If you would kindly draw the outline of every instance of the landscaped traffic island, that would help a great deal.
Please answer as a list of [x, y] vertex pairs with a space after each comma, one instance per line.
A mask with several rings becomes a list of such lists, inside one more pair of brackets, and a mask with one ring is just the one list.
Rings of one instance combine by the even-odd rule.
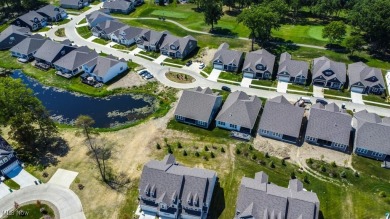
[[35, 203], [33, 204], [25, 205], [15, 210], [8, 212], [8, 216], [4, 218], [7, 219], [13, 219], [20, 218], [29, 219], [46, 218], [44, 219], [50, 218], [54, 218], [54, 212], [52, 208], [45, 204]]
[[196, 81], [192, 76], [186, 74], [174, 72], [168, 72], [167, 74], [166, 72], [166, 77], [170, 80], [177, 83], [192, 83]]

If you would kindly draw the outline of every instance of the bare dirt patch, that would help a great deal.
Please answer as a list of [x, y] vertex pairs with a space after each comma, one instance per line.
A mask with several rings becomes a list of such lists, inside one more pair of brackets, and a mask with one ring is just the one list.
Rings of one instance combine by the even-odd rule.
[[130, 72], [130, 73], [123, 77], [119, 80], [110, 85], [110, 86], [106, 89], [111, 90], [118, 88], [129, 88], [135, 86], [141, 86], [146, 84], [147, 82], [147, 81], [141, 78], [138, 74], [134, 72]]

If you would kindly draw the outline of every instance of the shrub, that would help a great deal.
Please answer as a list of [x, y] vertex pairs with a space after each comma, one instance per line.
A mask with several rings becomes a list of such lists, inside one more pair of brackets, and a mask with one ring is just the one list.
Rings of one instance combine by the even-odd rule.
[[183, 156], [187, 156], [187, 153], [185, 149], [183, 152]]
[[281, 163], [284, 167], [286, 164], [284, 159], [282, 159], [281, 162]]
[[169, 145], [167, 148], [167, 152], [170, 154], [174, 153], [173, 152], [171, 147]]
[[296, 175], [294, 171], [290, 173], [290, 175], [291, 179], [295, 179], [296, 177]]
[[309, 183], [309, 180], [307, 175], [304, 176], [304, 181], [305, 183]]
[[321, 164], [320, 169], [322, 172], [326, 172], [326, 170], [325, 166], [322, 165]]
[[337, 178], [338, 174], [338, 173], [333, 170], [332, 169], [329, 173], [329, 176], [333, 178]]
[[236, 153], [237, 155], [241, 154], [241, 152], [239, 148], [236, 148]]
[[156, 149], [159, 150], [161, 149], [161, 146], [158, 142], [156, 145]]
[[331, 164], [332, 167], [337, 167], [336, 163], [334, 162], [336, 161], [332, 161]]
[[204, 146], [204, 150], [206, 151], [210, 151], [209, 150], [208, 146]]
[[203, 159], [206, 161], [208, 161], [208, 157], [206, 156], [207, 155], [203, 156]]
[[358, 172], [356, 171], [355, 170], [354, 175], [355, 177], [359, 177], [360, 176]]
[[178, 141], [177, 146], [179, 149], [182, 148], [182, 144], [179, 142]]
[[379, 196], [383, 198], [385, 198], [387, 196], [385, 192], [384, 191], [380, 191], [382, 192], [379, 192]]
[[212, 151], [210, 154], [211, 158], [215, 158], [215, 155]]
[[196, 151], [195, 154], [196, 157], [199, 157], [200, 155], [198, 151]]
[[253, 146], [251, 145], [249, 145], [248, 149], [251, 150], [253, 150]]
[[225, 153], [225, 151], [224, 147], [221, 147], [221, 153]]
[[266, 158], [269, 158], [270, 157], [268, 152], [266, 152], [265, 155]]
[[347, 176], [345, 171], [342, 171], [340, 174], [340, 175], [342, 178], [346, 178]]
[[247, 153], [246, 151], [244, 154], [245, 157], [248, 157], [249, 155], [248, 151]]
[[215, 151], [216, 149], [217, 151], [218, 147], [213, 145], [212, 147]]
[[256, 160], [257, 158], [257, 157], [254, 153], [252, 156], [252, 160]]
[[46, 172], [45, 172], [41, 175], [45, 178], [46, 178], [50, 175]]
[[309, 164], [313, 164], [313, 162], [312, 158], [309, 158], [307, 162]]
[[269, 163], [269, 167], [274, 168], [275, 168], [275, 166], [273, 161], [270, 161]]
[[259, 164], [264, 166], [266, 163], [264, 160], [259, 160], [258, 163]]

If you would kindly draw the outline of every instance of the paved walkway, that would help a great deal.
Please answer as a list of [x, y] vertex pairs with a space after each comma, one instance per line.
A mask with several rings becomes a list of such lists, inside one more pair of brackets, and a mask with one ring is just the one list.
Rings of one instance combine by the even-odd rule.
[[4, 197], [9, 194], [10, 194], [10, 192], [9, 187], [2, 182], [0, 182], [0, 199]]
[[313, 86], [313, 96], [316, 97], [320, 98], [324, 98], [324, 89], [323, 87]]
[[71, 171], [59, 168], [51, 178], [48, 183], [53, 184], [59, 185], [65, 187], [65, 188], [69, 188], [73, 181], [74, 181], [78, 174], [78, 172]]
[[363, 95], [359, 93], [351, 92], [351, 98], [353, 103], [364, 104], [363, 99], [362, 95], [363, 97]]
[[19, 168], [16, 168], [7, 174], [6, 175], [19, 185], [21, 189], [22, 188], [27, 187], [32, 185], [36, 185], [40, 182], [39, 181], [36, 177], [33, 176], [21, 167], [17, 167]]
[[[76, 194], [71, 190], [67, 188], [60, 186], [52, 184], [40, 184], [42, 185], [30, 186], [26, 187], [22, 189], [16, 191], [0, 199], [0, 218], [5, 215], [5, 213], [10, 211], [14, 209], [14, 204], [15, 202], [21, 205], [25, 203], [34, 202], [37, 200], [49, 202], [57, 208], [60, 219], [84, 219], [86, 218], [83, 212], [82, 204]], [[95, 195], [101, 195], [100, 193]]]
[[253, 79], [244, 77], [243, 78], [240, 85], [243, 87], [245, 87], [249, 88], [251, 84]]
[[385, 80], [387, 85], [388, 90], [387, 88], [388, 95], [390, 95], [390, 70], [388, 70], [385, 76]]
[[115, 45], [117, 45], [117, 43], [115, 42], [110, 42], [104, 46], [111, 47]]
[[154, 62], [158, 64], [162, 63], [167, 57], [168, 56], [162, 55], [161, 55], [152, 62]]
[[221, 70], [213, 69], [210, 74], [208, 78], [207, 78], [208, 80], [217, 82], [218, 79], [221, 72], [222, 72]]
[[277, 92], [283, 93], [287, 93], [288, 83], [286, 82], [278, 81], [277, 88]]
[[137, 47], [137, 48], [134, 49], [129, 53], [134, 56], [135, 55], [139, 53], [139, 52], [143, 50], [141, 49]]

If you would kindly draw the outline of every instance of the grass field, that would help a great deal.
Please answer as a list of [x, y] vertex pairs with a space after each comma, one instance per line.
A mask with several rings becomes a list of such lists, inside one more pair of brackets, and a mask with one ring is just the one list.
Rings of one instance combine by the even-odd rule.
[[87, 39], [92, 36], [92, 32], [89, 30], [87, 26], [83, 26], [81, 27], [77, 27], [76, 30], [80, 36], [86, 39]]
[[371, 101], [381, 103], [385, 103], [389, 104], [389, 103], [385, 101], [387, 100], [380, 95], [368, 94], [370, 95], [363, 95], [363, 100]]
[[180, 12], [176, 12], [167, 10], [155, 10], [150, 14], [156, 16], [161, 16], [170, 18], [174, 18], [183, 19], [188, 18], [189, 15], [185, 13]]
[[239, 82], [241, 82], [242, 78], [242, 74], [231, 72], [221, 72], [218, 79], [222, 79], [234, 81]]
[[324, 94], [327, 95], [339, 96], [346, 97], [350, 98], [351, 96], [351, 92], [347, 89], [340, 90], [328, 89], [324, 89]]
[[86, 18], [83, 18], [78, 24], [78, 25], [87, 23]]
[[258, 80], [254, 79], [256, 80], [252, 80], [252, 85], [258, 85], [270, 87], [277, 87], [277, 81], [267, 80]]
[[36, 205], [38, 204], [30, 204], [21, 207], [5, 218], [6, 219], [16, 219], [20, 218], [29, 219], [34, 219], [43, 218], [44, 214], [43, 215], [40, 211], [41, 208], [43, 208], [47, 211], [46, 215], [48, 215], [52, 218], [54, 218], [54, 212], [48, 205], [44, 204]]
[[159, 57], [161, 54], [157, 52], [149, 51], [143, 51], [143, 50], [138, 53], [141, 54], [151, 57], [155, 59]]

